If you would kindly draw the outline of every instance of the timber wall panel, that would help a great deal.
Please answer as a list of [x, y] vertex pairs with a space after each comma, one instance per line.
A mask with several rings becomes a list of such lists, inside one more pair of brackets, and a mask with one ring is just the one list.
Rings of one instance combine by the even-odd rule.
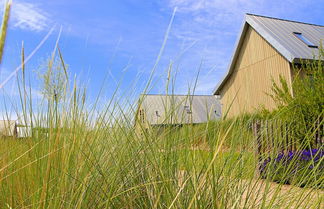
[[[223, 113], [229, 110], [228, 116], [236, 116], [239, 114], [246, 112], [252, 112], [262, 106], [270, 110], [275, 107], [275, 103], [268, 94], [271, 94], [272, 78], [277, 84], [279, 81], [279, 76], [282, 75], [287, 81], [290, 86], [291, 82], [290, 63], [281, 55], [256, 32], [250, 27], [249, 27], [242, 45], [232, 74], [221, 90], [221, 102], [223, 106]], [[232, 107], [230, 106], [233, 101]]]

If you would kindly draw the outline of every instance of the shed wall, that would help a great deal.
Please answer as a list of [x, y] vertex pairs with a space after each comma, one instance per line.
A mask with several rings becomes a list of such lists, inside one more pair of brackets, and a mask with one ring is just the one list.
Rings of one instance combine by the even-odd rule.
[[0, 120], [0, 136], [16, 136], [17, 134], [17, 130], [16, 121], [12, 120]]
[[254, 111], [261, 106], [263, 106], [267, 109], [271, 110], [275, 107], [275, 103], [268, 94], [271, 94], [272, 78], [277, 84], [279, 81], [279, 76], [282, 75], [291, 87], [291, 72], [290, 63], [280, 54], [263, 38], [253, 29], [250, 26], [247, 31], [237, 59], [233, 73], [222, 88], [220, 92], [222, 107], [222, 112], [225, 114], [228, 110], [228, 117], [236, 116], [245, 112], [250, 113]]

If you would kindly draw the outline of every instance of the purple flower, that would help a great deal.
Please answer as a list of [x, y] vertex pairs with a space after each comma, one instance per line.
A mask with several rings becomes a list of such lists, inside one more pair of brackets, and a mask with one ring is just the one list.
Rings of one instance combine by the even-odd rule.
[[281, 152], [275, 160], [275, 161], [279, 162], [280, 161], [284, 158], [284, 154], [282, 153]]
[[[279, 153], [273, 160], [269, 157], [264, 160], [260, 166], [260, 171], [263, 172], [267, 169], [268, 164], [272, 161], [273, 161], [273, 169], [277, 169], [275, 168], [281, 163], [284, 165], [289, 165], [289, 163], [294, 162], [293, 168], [293, 173], [298, 171], [299, 170], [304, 168], [313, 169], [316, 167], [320, 170], [324, 169], [324, 160], [320, 160], [324, 157], [324, 150], [314, 149], [310, 149], [312, 150], [292, 151], [287, 152], [289, 153]], [[319, 166], [317, 166], [320, 161], [322, 162]]]

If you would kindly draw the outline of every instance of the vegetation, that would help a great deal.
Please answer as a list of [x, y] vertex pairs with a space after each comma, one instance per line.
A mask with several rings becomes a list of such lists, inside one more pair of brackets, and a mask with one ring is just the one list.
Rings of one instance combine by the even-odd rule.
[[[292, 92], [289, 88], [287, 82], [282, 77], [280, 84], [273, 83], [273, 91], [272, 98], [278, 103], [278, 110], [272, 114], [276, 115], [280, 115], [280, 119], [285, 121], [290, 124], [291, 127], [294, 131], [294, 138], [301, 140], [300, 142], [307, 140], [307, 135], [312, 137], [313, 139], [316, 132], [319, 136], [324, 136], [323, 128], [324, 110], [324, 66], [323, 60], [324, 56], [324, 49], [320, 46], [319, 55], [314, 57], [314, 61], [301, 61], [301, 64], [295, 64], [293, 70], [295, 75], [292, 84]], [[310, 136], [308, 133], [309, 131], [313, 133]]]
[[311, 149], [313, 150], [295, 151], [290, 151], [287, 153], [280, 153], [277, 157], [273, 159], [269, 158], [264, 161], [261, 167], [261, 173], [264, 178], [269, 177], [275, 181], [288, 183], [293, 184], [300, 186], [308, 186], [306, 185], [316, 186], [323, 189], [324, 187], [323, 181], [324, 179], [323, 172], [324, 174], [324, 160], [323, 162], [324, 155], [324, 151], [317, 149]]
[[[318, 56], [314, 57], [314, 61], [309, 61], [305, 62], [301, 60], [301, 64], [294, 64], [294, 74], [295, 74], [291, 90], [286, 80], [281, 77], [280, 84], [273, 83], [273, 94], [270, 96], [276, 101], [278, 108], [271, 113], [266, 111], [258, 115], [263, 119], [270, 120], [277, 120], [286, 125], [277, 128], [282, 132], [286, 132], [283, 137], [271, 136], [271, 141], [276, 142], [277, 149], [272, 149], [273, 153], [271, 157], [263, 157], [263, 162], [261, 169], [264, 177], [269, 177], [276, 181], [289, 183], [301, 186], [313, 186], [319, 188], [324, 188], [324, 166], [323, 153], [324, 144], [323, 140], [324, 134], [323, 130], [324, 122], [324, 72], [323, 65], [324, 49], [320, 47]], [[287, 148], [289, 145], [282, 146], [288, 137], [293, 140], [294, 145]], [[267, 141], [270, 137], [265, 137]]]
[[[288, 208], [319, 208], [323, 206], [323, 191], [283, 186], [282, 182], [275, 184], [269, 179], [262, 180], [257, 169], [258, 158], [255, 154], [255, 146], [249, 125], [254, 117], [244, 117], [221, 122], [209, 122], [198, 126], [187, 125], [179, 129], [167, 128], [161, 134], [152, 128], [142, 134], [134, 133], [133, 118], [136, 108], [128, 98], [115, 100], [115, 93], [105, 107], [99, 106], [97, 99], [91, 106], [87, 104], [87, 92], [84, 88], [69, 80], [65, 80], [66, 87], [53, 92], [61, 81], [52, 81], [58, 75], [66, 70], [62, 54], [52, 56], [55, 61], [48, 65], [44, 75], [44, 100], [36, 108], [31, 105], [33, 94], [27, 90], [23, 70], [19, 86], [21, 95], [20, 103], [23, 114], [24, 121], [30, 123], [34, 132], [42, 132], [27, 139], [0, 139], [0, 208], [7, 208]], [[312, 172], [301, 178], [302, 181], [316, 175]], [[58, 101], [56, 91], [63, 95]], [[60, 80], [68, 77], [59, 76]], [[277, 169], [284, 168], [280, 165]]]
[[3, 12], [3, 18], [1, 26], [0, 37], [0, 65], [1, 63], [4, 50], [4, 47], [6, 38], [8, 23], [10, 14], [11, 2], [12, 1], [10, 1], [5, 4], [4, 14]]

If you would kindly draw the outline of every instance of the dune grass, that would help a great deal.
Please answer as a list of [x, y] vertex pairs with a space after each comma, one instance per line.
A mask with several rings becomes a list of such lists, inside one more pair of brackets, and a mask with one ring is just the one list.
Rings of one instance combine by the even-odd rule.
[[[71, 97], [69, 105], [62, 105], [57, 108], [55, 102], [48, 104], [50, 109], [43, 112], [42, 117], [34, 118], [34, 124], [42, 124], [37, 120], [59, 118], [59, 122], [47, 121], [48, 135], [44, 134], [27, 139], [1, 139], [0, 144], [0, 180], [1, 184], [0, 193], [0, 207], [21, 208], [286, 208], [288, 200], [290, 208], [297, 208], [307, 202], [304, 208], [318, 208], [323, 201], [320, 190], [287, 188], [282, 192], [282, 184], [273, 184], [270, 179], [264, 181], [257, 175], [256, 168], [257, 161], [248, 129], [244, 128], [239, 120], [220, 123], [212, 122], [196, 126], [185, 126], [178, 130], [170, 129], [158, 134], [152, 130], [142, 136], [135, 133], [133, 127], [129, 125], [130, 121], [122, 120], [116, 120], [112, 126], [103, 122], [104, 115], [96, 116], [97, 121], [93, 122], [91, 112], [87, 114], [79, 109], [83, 105], [77, 105], [73, 102], [79, 99]], [[43, 115], [53, 113], [54, 109], [58, 109], [55, 117], [46, 117]]]
[[[194, 136], [187, 134], [178, 134], [179, 139], [172, 137], [148, 135], [144, 138], [139, 138], [131, 129], [127, 129], [121, 125], [111, 128], [96, 126], [94, 130], [88, 127], [80, 126], [73, 131], [68, 128], [53, 130], [47, 137], [26, 139], [19, 140], [15, 139], [1, 140], [1, 178], [0, 201], [1, 207], [9, 206], [13, 208], [232, 208], [277, 208], [284, 207], [289, 199], [292, 209], [308, 200], [307, 208], [316, 208], [323, 201], [321, 196], [314, 197], [313, 189], [296, 191], [290, 188], [285, 193], [281, 193], [281, 184], [274, 186], [271, 181], [263, 180], [256, 176], [255, 170], [256, 160], [253, 152], [240, 152], [228, 146], [220, 146], [224, 141], [230, 139], [228, 133], [220, 133], [215, 140], [222, 140], [214, 146], [207, 145], [208, 149], [201, 150], [197, 144], [190, 140]], [[307, 197], [312, 198], [311, 203]]]
[[[253, 117], [244, 117], [222, 121], [210, 121], [204, 124], [165, 128], [162, 132], [152, 128], [142, 134], [135, 131], [134, 124], [134, 116], [136, 112], [136, 105], [127, 100], [110, 98], [103, 109], [99, 104], [87, 105], [87, 93], [84, 87], [78, 87], [77, 82], [64, 81], [66, 85], [58, 98], [55, 85], [47, 88], [42, 101], [36, 108], [30, 104], [33, 100], [30, 91], [26, 90], [22, 73], [18, 79], [21, 96], [20, 102], [22, 113], [19, 117], [26, 123], [33, 127], [33, 135], [29, 138], [15, 139], [9, 138], [0, 140], [0, 207], [5, 208], [282, 208], [291, 207], [318, 208], [323, 202], [323, 191], [311, 187], [297, 190], [293, 187], [283, 189], [283, 182], [274, 185], [271, 178], [262, 179], [257, 171], [258, 157], [255, 153], [255, 141], [249, 125]], [[63, 58], [53, 65], [48, 65], [48, 71], [59, 69], [65, 64]], [[310, 178], [305, 175], [303, 179]], [[66, 74], [64, 70], [59, 72]], [[53, 75], [47, 71], [47, 75]]]
[[[199, 125], [187, 125], [177, 129], [171, 128], [158, 133], [153, 127], [141, 135], [134, 130], [134, 116], [136, 112], [136, 104], [127, 97], [117, 98], [118, 87], [104, 106], [99, 102], [100, 92], [97, 99], [88, 105], [86, 88], [78, 85], [76, 81], [69, 78], [61, 51], [55, 51], [46, 66], [46, 80], [44, 88], [44, 99], [35, 107], [31, 90], [27, 88], [24, 70], [17, 79], [20, 96], [17, 109], [17, 115], [23, 123], [33, 127], [32, 137], [19, 139], [13, 138], [0, 138], [0, 208], [168, 208], [320, 208], [323, 204], [323, 192], [315, 188], [304, 189], [293, 187], [284, 187], [282, 182], [275, 185], [270, 179], [261, 179], [257, 170], [258, 158], [255, 154], [255, 143], [247, 122], [254, 118], [241, 118], [218, 122], [212, 121]], [[160, 58], [162, 50], [152, 71], [152, 76]], [[59, 77], [62, 82], [49, 82]], [[151, 78], [145, 90], [150, 89]], [[24, 66], [24, 53], [22, 53], [22, 66]], [[134, 92], [127, 92], [120, 95], [130, 95]], [[305, 175], [304, 179], [311, 177]], [[55, 74], [60, 72], [65, 74]]]

